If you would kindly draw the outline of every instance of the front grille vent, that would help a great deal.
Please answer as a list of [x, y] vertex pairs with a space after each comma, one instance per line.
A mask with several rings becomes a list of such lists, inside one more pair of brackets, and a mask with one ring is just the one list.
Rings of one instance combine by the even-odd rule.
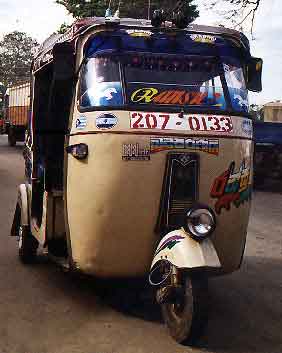
[[198, 179], [199, 159], [197, 154], [185, 153], [168, 153], [167, 158], [166, 170], [164, 178], [161, 202], [157, 231], [163, 233], [183, 226], [185, 221], [185, 215], [187, 211], [198, 199]]
[[192, 206], [193, 202], [189, 201], [176, 200], [172, 200], [170, 206], [170, 212], [171, 214], [176, 213], [180, 213], [180, 214], [184, 212]]

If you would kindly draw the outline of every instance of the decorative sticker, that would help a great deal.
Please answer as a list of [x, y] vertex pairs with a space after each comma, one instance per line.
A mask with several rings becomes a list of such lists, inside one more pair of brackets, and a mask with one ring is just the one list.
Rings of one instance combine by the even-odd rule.
[[142, 147], [139, 143], [134, 143], [136, 144], [129, 143], [131, 144], [123, 144], [122, 153], [122, 160], [127, 161], [149, 161], [150, 159], [150, 149], [146, 147]]
[[230, 73], [231, 69], [230, 65], [225, 63], [223, 63], [224, 72], [226, 73]]
[[85, 129], [87, 125], [87, 118], [82, 116], [82, 117], [77, 118], [75, 125], [77, 129]]
[[250, 183], [250, 167], [246, 165], [245, 160], [243, 160], [238, 171], [235, 171], [235, 161], [231, 162], [229, 168], [214, 180], [213, 184], [211, 189], [210, 196], [217, 199], [215, 206], [215, 210], [217, 214], [220, 214], [222, 209], [224, 208], [229, 211], [232, 203], [237, 208], [246, 201], [248, 201], [251, 199], [252, 187]]
[[133, 37], [149, 37], [153, 34], [152, 33], [151, 31], [135, 29], [129, 29], [125, 32], [128, 34]]
[[252, 137], [253, 133], [253, 125], [251, 120], [249, 119], [243, 119], [242, 124], [242, 129], [243, 133], [247, 135], [248, 137]]
[[233, 126], [231, 117], [226, 116], [204, 115], [185, 115], [182, 117], [178, 114], [149, 113], [133, 112], [130, 114], [131, 118], [130, 125], [131, 129], [147, 129], [170, 130], [200, 131], [209, 131], [229, 133], [233, 132]]
[[201, 43], [214, 44], [216, 41], [216, 37], [215, 37], [211, 35], [197, 34], [193, 34], [189, 36], [193, 41]]
[[164, 242], [160, 244], [155, 253], [155, 256], [161, 252], [162, 251], [166, 249], [167, 249], [171, 250], [175, 245], [181, 242], [181, 240], [185, 239], [185, 237], [183, 236], [178, 235], [174, 235], [165, 240]]
[[208, 139], [204, 138], [200, 139], [190, 138], [159, 137], [155, 137], [151, 139], [151, 153], [155, 153], [163, 151], [166, 151], [174, 149], [186, 149], [186, 150], [198, 152], [199, 151], [218, 156], [219, 152], [219, 139]]
[[80, 98], [80, 106], [84, 108], [92, 107], [107, 106], [120, 106], [123, 104], [122, 87], [120, 82], [95, 82], [92, 86], [90, 85], [88, 89], [84, 92], [82, 94]]
[[[231, 91], [233, 90], [233, 94], [231, 95], [233, 102], [241, 108], [240, 110], [246, 111], [246, 112], [248, 111], [249, 103], [245, 92], [242, 90], [239, 91], [237, 88], [237, 91], [242, 94], [236, 94], [236, 89], [234, 88], [230, 88], [230, 92]], [[244, 93], [245, 93], [245, 97], [243, 97]]]
[[209, 106], [214, 106], [220, 108], [225, 104], [224, 98], [222, 92], [195, 92], [187, 90], [165, 90], [161, 88], [145, 87], [136, 90], [131, 93], [130, 99], [132, 103], [146, 104], [167, 105], [180, 105]]
[[98, 129], [105, 130], [111, 129], [115, 126], [117, 125], [118, 121], [117, 117], [112, 114], [111, 114], [106, 113], [101, 115], [97, 118], [96, 119], [96, 126]]

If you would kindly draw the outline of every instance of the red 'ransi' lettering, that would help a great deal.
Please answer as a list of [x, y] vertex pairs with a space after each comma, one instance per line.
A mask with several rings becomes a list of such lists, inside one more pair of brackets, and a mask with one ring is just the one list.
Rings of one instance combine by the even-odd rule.
[[159, 104], [178, 104], [182, 105], [186, 103], [185, 100], [186, 92], [184, 91], [176, 91], [170, 90], [172, 91], [165, 91], [154, 97], [153, 102]]
[[202, 104], [202, 103], [207, 96], [209, 94], [205, 93], [202, 93], [199, 92], [195, 93], [191, 93], [192, 96], [190, 100], [189, 104], [198, 105]]

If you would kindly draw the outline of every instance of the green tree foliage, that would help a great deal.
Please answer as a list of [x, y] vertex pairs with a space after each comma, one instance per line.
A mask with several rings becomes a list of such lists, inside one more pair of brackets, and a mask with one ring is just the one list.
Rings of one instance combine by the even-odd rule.
[[[171, 14], [173, 10], [178, 3], [181, 3], [182, 8], [185, 13], [190, 19], [192, 21], [199, 16], [199, 12], [197, 10], [197, 6], [193, 2], [194, 0], [175, 1], [171, 0], [141, 0], [125, 1], [125, 0], [121, 2], [120, 13], [122, 17], [141, 18], [148, 18], [148, 8], [150, 2], [150, 16], [154, 10], [162, 8], [167, 11], [168, 14]], [[56, 0], [56, 3], [63, 5], [75, 18], [80, 18], [92, 16], [104, 16], [109, 3], [109, 1], [101, 0]], [[111, 6], [113, 10], [117, 9], [118, 4], [119, 0], [115, 1], [111, 1]]]
[[15, 31], [6, 35], [5, 35], [2, 41], [0, 41], [0, 82], [6, 87], [16, 83], [28, 80], [30, 75], [30, 68], [33, 58], [33, 52], [38, 44], [36, 41], [22, 32]]
[[69, 30], [71, 26], [65, 23], [63, 23], [60, 27], [58, 31], [56, 32], [59, 34], [63, 34], [68, 30]]

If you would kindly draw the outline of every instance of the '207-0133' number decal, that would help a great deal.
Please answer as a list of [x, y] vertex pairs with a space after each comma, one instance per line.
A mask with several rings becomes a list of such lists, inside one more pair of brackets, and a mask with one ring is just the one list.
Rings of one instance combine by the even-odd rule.
[[192, 115], [184, 116], [184, 119], [177, 114], [148, 113], [147, 113], [133, 112], [135, 113], [131, 113], [131, 129], [148, 129], [171, 130], [177, 130], [200, 131], [212, 131], [229, 133], [233, 131], [233, 127], [231, 118], [224, 116]]

